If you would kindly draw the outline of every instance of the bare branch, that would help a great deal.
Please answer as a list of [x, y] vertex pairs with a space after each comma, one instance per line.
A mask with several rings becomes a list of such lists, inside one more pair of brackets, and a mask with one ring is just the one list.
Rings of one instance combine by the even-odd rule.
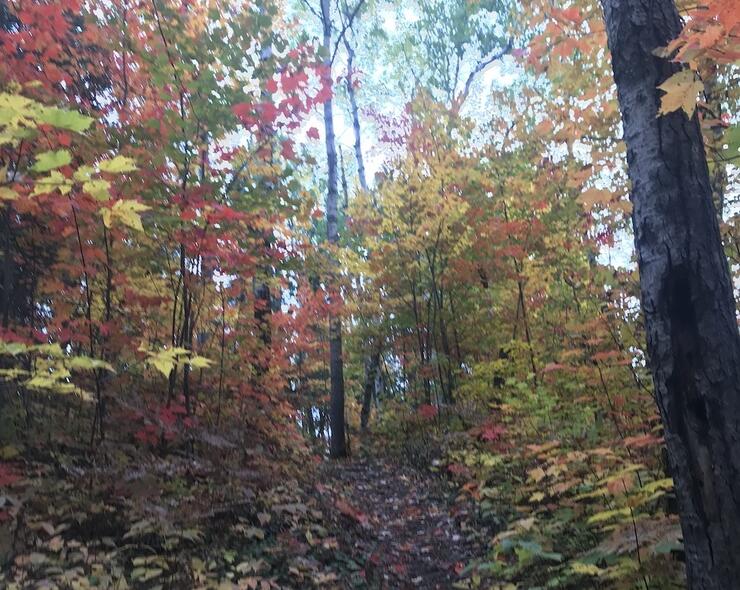
[[318, 11], [315, 10], [308, 0], [302, 0], [302, 2], [311, 13], [321, 20], [322, 18]]
[[358, 0], [358, 1], [352, 12], [348, 15], [345, 23], [342, 18], [343, 24], [342, 29], [339, 34], [335, 43], [334, 49], [331, 56], [330, 65], [334, 63], [338, 49], [344, 38], [347, 32], [352, 26], [354, 20], [365, 1], [366, 0]]
[[504, 48], [500, 51], [479, 62], [467, 78], [463, 90], [455, 100], [456, 110], [459, 110], [462, 105], [468, 97], [473, 82], [477, 76], [480, 73], [491, 64], [509, 54], [513, 47], [513, 39], [510, 38]]

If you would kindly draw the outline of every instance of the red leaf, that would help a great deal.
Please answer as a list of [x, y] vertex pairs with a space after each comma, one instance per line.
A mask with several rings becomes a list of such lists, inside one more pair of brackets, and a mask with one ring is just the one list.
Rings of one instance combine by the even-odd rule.
[[255, 124], [256, 120], [254, 116], [254, 106], [247, 103], [240, 103], [232, 106], [232, 111], [235, 115], [246, 126], [251, 126]]
[[6, 463], [0, 463], [0, 487], [8, 486], [12, 484], [20, 479], [20, 477], [12, 466]]
[[321, 88], [318, 93], [314, 97], [313, 101], [317, 104], [321, 104], [329, 101], [332, 97], [333, 93], [330, 85], [324, 84]]
[[505, 434], [506, 430], [503, 426], [499, 425], [486, 425], [481, 431], [479, 438], [484, 441], [495, 441], [501, 438], [502, 435]]
[[301, 86], [305, 85], [308, 81], [308, 77], [306, 73], [301, 71], [294, 74], [284, 73], [281, 76], [281, 84], [284, 92], [289, 93], [294, 91]]
[[258, 109], [260, 114], [260, 122], [263, 124], [269, 125], [273, 123], [277, 117], [278, 113], [278, 109], [273, 103], [269, 102], [263, 102], [258, 105]]
[[418, 413], [423, 417], [427, 419], [432, 419], [439, 413], [436, 407], [432, 405], [428, 404], [422, 404], [418, 409]]
[[287, 159], [291, 160], [297, 158], [294, 149], [293, 150], [294, 142], [291, 140], [286, 140], [281, 142], [281, 155]]
[[316, 140], [320, 139], [319, 130], [315, 127], [311, 127], [307, 132], [307, 136], [312, 139], [316, 139]]

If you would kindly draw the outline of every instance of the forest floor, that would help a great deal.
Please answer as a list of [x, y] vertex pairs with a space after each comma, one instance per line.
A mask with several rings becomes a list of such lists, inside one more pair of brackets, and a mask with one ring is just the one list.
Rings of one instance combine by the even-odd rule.
[[383, 446], [376, 443], [347, 460], [332, 461], [306, 455], [294, 477], [278, 470], [271, 473], [263, 460], [252, 467], [237, 468], [237, 450], [222, 449], [222, 463], [176, 454], [143, 453], [136, 447], [105, 445], [106, 454], [89, 455], [60, 448], [52, 455], [28, 447], [9, 464], [18, 475], [0, 481], [0, 587], [15, 590], [35, 588], [160, 589], [231, 589], [270, 590], [298, 588], [391, 590], [396, 589], [468, 588], [463, 570], [472, 560], [486, 556], [492, 533], [476, 516], [475, 504], [456, 495], [457, 488], [443, 475], [411, 467], [377, 450]]
[[399, 464], [386, 456], [325, 463], [321, 470], [322, 483], [317, 484], [317, 490], [326, 500], [330, 498], [341, 517], [352, 522], [340, 538], [349, 553], [362, 558], [365, 581], [370, 587], [388, 589], [425, 588], [452, 588], [467, 564], [472, 560], [485, 554], [488, 541], [492, 538], [491, 532], [471, 524], [475, 519], [475, 506], [468, 501], [456, 500], [445, 480], [432, 474]]

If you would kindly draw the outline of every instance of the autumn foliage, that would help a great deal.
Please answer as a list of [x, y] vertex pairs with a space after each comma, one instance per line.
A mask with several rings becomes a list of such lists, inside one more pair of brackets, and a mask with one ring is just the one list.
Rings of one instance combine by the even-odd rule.
[[[314, 30], [303, 31], [293, 8], [279, 2], [124, 0], [0, 2], [0, 228], [0, 537], [1, 583], [19, 589], [41, 580], [60, 587], [116, 587], [118, 579], [137, 587], [303, 587], [339, 584], [338, 541], [323, 526], [305, 480], [324, 457], [329, 434], [329, 318], [342, 316], [350, 449], [400, 458], [442, 478], [456, 496], [479, 507], [478, 519], [497, 534], [476, 560], [456, 568], [463, 587], [666, 588], [682, 579], [680, 532], [670, 477], [662, 454], [663, 434], [653, 398], [635, 266], [630, 258], [630, 206], [620, 125], [599, 2], [529, 2], [515, 10], [500, 2], [501, 30], [492, 35], [516, 74], [510, 86], [492, 85], [483, 110], [465, 105], [472, 83], [443, 88], [441, 74], [403, 84], [397, 111], [385, 112], [362, 68], [333, 74], [354, 84], [383, 157], [368, 191], [355, 187], [356, 164], [340, 164], [345, 190], [338, 245], [326, 243], [320, 132], [316, 114], [328, 99], [345, 100], [328, 73]], [[661, 55], [688, 65], [662, 85], [661, 112], [699, 112], [726, 251], [737, 274], [737, 72], [740, 7], [732, 0], [714, 0], [690, 9], [685, 30]], [[364, 509], [332, 497], [333, 509], [360, 528], [370, 527]], [[376, 30], [368, 26], [368, 41], [346, 26], [343, 34], [370, 63]], [[371, 432], [359, 436], [364, 391]], [[397, 60], [408, 50], [408, 38], [386, 49]], [[485, 2], [459, 8], [467, 21]], [[440, 58], [433, 42], [424, 59]], [[367, 371], [374, 351], [377, 371]]]

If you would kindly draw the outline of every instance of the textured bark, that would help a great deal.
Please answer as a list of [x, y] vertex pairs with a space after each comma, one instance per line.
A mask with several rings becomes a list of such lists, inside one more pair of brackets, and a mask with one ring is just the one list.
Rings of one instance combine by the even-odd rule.
[[[329, 318], [330, 326], [330, 420], [331, 427], [330, 455], [335, 458], [347, 456], [346, 446], [344, 410], [344, 388], [341, 322], [339, 317], [333, 316]], [[326, 211], [328, 241], [332, 244], [338, 244], [338, 195], [337, 158], [333, 117], [333, 102], [331, 98], [324, 103], [325, 140], [328, 168]], [[332, 88], [331, 62], [332, 54], [332, 33], [331, 8], [329, 0], [321, 0], [321, 17], [323, 29], [323, 45], [324, 57], [323, 82], [328, 88]], [[338, 296], [338, 289], [334, 289], [333, 297]], [[338, 277], [333, 277], [332, 282], [336, 281]]]
[[722, 590], [738, 587], [740, 576], [740, 359], [740, 345], [731, 280], [720, 237], [701, 132], [696, 114], [690, 119], [681, 111], [657, 117], [661, 92], [655, 88], [681, 67], [653, 55], [653, 49], [666, 45], [682, 28], [673, 0], [604, 0], [604, 13], [623, 122], [632, 190], [633, 222], [640, 272], [642, 302], [657, 400], [665, 428], [666, 442], [677, 494], [686, 554], [688, 584], [691, 589]]

